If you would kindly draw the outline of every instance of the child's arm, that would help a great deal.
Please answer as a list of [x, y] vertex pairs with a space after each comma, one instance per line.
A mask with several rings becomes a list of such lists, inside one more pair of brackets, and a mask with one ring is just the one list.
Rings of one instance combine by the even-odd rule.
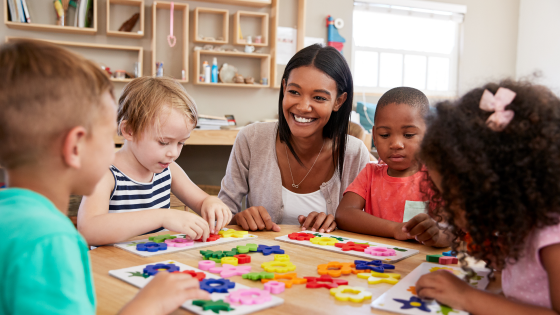
[[208, 224], [201, 218], [194, 214], [183, 211], [168, 209], [155, 209], [139, 211], [134, 211], [122, 213], [108, 213], [110, 196], [115, 184], [114, 178], [111, 172], [108, 171], [97, 185], [93, 194], [87, 197], [83, 197], [78, 214], [78, 230], [86, 239], [90, 245], [101, 245], [124, 241], [132, 237], [163, 227], [172, 231], [176, 231], [188, 235], [191, 239], [207, 238], [209, 233]]
[[442, 270], [427, 274], [421, 277], [416, 284], [416, 288], [418, 295], [422, 298], [435, 299], [439, 302], [455, 309], [460, 309], [468, 312], [474, 315], [498, 315], [502, 314], [513, 315], [545, 315], [560, 314], [560, 264], [557, 263], [560, 259], [560, 244], [555, 244], [544, 248], [540, 252], [540, 256], [542, 264], [548, 274], [549, 286], [548, 291], [552, 305], [552, 309], [548, 309], [541, 307], [513, 301], [501, 296], [482, 291], [474, 288], [462, 280], [450, 273]]
[[189, 207], [202, 216], [203, 219], [208, 222], [210, 228], [210, 232], [214, 234], [230, 223], [232, 216], [230, 209], [218, 198], [207, 194], [195, 184], [191, 180], [180, 166], [174, 162], [170, 164], [170, 169], [172, 176], [171, 190], [175, 196]]
[[419, 214], [406, 223], [400, 223], [387, 220], [371, 215], [363, 211], [365, 204], [365, 199], [353, 192], [347, 192], [340, 203], [336, 212], [336, 223], [341, 229], [358, 233], [363, 234], [394, 238], [400, 240], [415, 239], [425, 245], [439, 247], [447, 247], [450, 243], [450, 236], [446, 233], [438, 228], [436, 222], [430, 218], [427, 214]]
[[187, 300], [192, 299], [202, 299], [206, 300], [210, 299], [210, 294], [203, 290], [199, 289], [199, 281], [186, 274], [171, 274], [165, 271], [157, 273], [155, 277], [121, 310], [118, 314], [125, 315], [129, 314], [140, 315], [144, 314], [149, 315], [169, 314], [180, 306]]

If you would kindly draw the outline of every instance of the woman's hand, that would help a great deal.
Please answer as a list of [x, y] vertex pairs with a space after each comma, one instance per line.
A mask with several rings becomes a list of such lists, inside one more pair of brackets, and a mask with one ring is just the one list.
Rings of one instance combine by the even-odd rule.
[[327, 215], [323, 212], [320, 213], [316, 212], [310, 212], [307, 217], [302, 215], [298, 216], [298, 220], [301, 225], [301, 231], [307, 230], [311, 228], [312, 233], [316, 231], [323, 233], [328, 233], [334, 231], [336, 227], [336, 223], [334, 219], [335, 219], [333, 215]]
[[215, 234], [227, 225], [228, 225], [232, 218], [232, 214], [230, 209], [218, 198], [213, 196], [208, 196], [203, 202], [201, 209], [201, 215], [204, 220], [208, 222], [210, 229], [210, 233]]
[[278, 232], [281, 230], [277, 224], [273, 222], [269, 214], [265, 208], [261, 206], [256, 207], [251, 207], [244, 210], [235, 215], [234, 219], [238, 226], [239, 225], [245, 230], [249, 230], [253, 231], [260, 230], [266, 230]]
[[416, 283], [416, 289], [418, 296], [423, 299], [436, 299], [439, 303], [447, 305], [455, 309], [462, 310], [466, 310], [467, 295], [476, 289], [472, 288], [469, 284], [448, 271], [443, 270], [440, 270], [423, 275]]

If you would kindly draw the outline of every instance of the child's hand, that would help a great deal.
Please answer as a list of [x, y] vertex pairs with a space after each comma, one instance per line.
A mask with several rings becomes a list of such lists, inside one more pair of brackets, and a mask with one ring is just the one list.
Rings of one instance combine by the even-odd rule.
[[423, 299], [436, 299], [439, 303], [447, 305], [454, 309], [463, 310], [467, 310], [466, 307], [467, 295], [474, 290], [469, 284], [448, 271], [443, 270], [439, 270], [434, 272], [423, 275], [416, 283], [416, 291], [419, 297]]
[[160, 271], [135, 297], [132, 301], [123, 308], [120, 314], [163, 314], [168, 314], [176, 309], [187, 300], [192, 299], [210, 299], [210, 294], [203, 290], [199, 289], [199, 281], [193, 278], [189, 275], [180, 273], [172, 274], [165, 271]]
[[414, 238], [419, 242], [425, 245], [430, 246], [443, 246], [438, 243], [440, 236], [441, 231], [434, 220], [427, 214], [422, 213], [413, 217], [410, 221], [406, 222], [402, 228], [402, 232], [407, 234], [408, 238], [410, 239]]
[[171, 231], [176, 231], [184, 234], [193, 240], [196, 240], [202, 238], [204, 242], [208, 238], [210, 231], [208, 223], [201, 217], [196, 214], [185, 211], [182, 211], [170, 209], [165, 209], [165, 214], [163, 220], [162, 226], [167, 229]]
[[201, 209], [201, 214], [204, 220], [208, 222], [210, 229], [210, 233], [215, 234], [227, 225], [228, 225], [232, 218], [232, 214], [230, 209], [219, 198], [212, 196], [208, 196], [203, 202]]
[[336, 227], [335, 217], [331, 214], [327, 215], [324, 212], [318, 213], [314, 211], [314, 212], [309, 213], [307, 217], [302, 215], [298, 216], [298, 220], [301, 225], [301, 230], [304, 231], [307, 229], [311, 229], [312, 233], [313, 232], [317, 231], [322, 233], [326, 232], [327, 233], [334, 231]]
[[238, 226], [239, 225], [245, 230], [249, 230], [253, 231], [260, 230], [266, 230], [278, 232], [281, 230], [279, 226], [273, 222], [269, 214], [265, 208], [261, 206], [255, 206], [246, 209], [238, 213], [234, 217], [235, 220]]

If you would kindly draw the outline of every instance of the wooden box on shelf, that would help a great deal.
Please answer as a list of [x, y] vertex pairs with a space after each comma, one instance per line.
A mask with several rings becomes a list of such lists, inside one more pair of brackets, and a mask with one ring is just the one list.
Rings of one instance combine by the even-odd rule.
[[[218, 51], [198, 50], [194, 52], [194, 69], [193, 73], [194, 77], [194, 84], [199, 85], [226, 87], [253, 88], [266, 88], [270, 87], [270, 54], [236, 52], [226, 51]], [[261, 84], [257, 83], [255, 84], [233, 83], [210, 83], [200, 82], [198, 75], [200, 73], [201, 61], [201, 55], [220, 56], [233, 57], [256, 58], [261, 60], [261, 78], [267, 78], [268, 80], [267, 84]]]
[[[269, 13], [256, 12], [244, 11], [239, 11], [235, 14], [234, 23], [234, 45], [251, 45], [257, 47], [264, 47], [268, 46]], [[247, 40], [240, 38], [241, 34], [241, 20], [244, 17], [252, 17], [261, 18], [261, 34], [259, 34], [262, 38], [262, 43], [255, 43], [255, 38], [253, 35], [252, 43], [247, 43]]]
[[[58, 41], [52, 40], [34, 39], [51, 43], [65, 47], [71, 47], [86, 48], [108, 50], [117, 50], [137, 52], [138, 56], [138, 76], [141, 77], [142, 75], [142, 67], [143, 49], [142, 47], [124, 46], [113, 45], [101, 44], [92, 44], [77, 42]], [[116, 82], [129, 82], [133, 80], [132, 78], [124, 79], [119, 79], [111, 78], [111, 81]], [[20, 37], [6, 37], [6, 42], [19, 39], [25, 39]]]
[[[144, 0], [107, 0], [106, 16], [107, 24], [107, 36], [112, 36], [134, 38], [142, 38], [144, 35], [144, 20], [145, 16], [144, 11]], [[135, 6], [139, 8], [139, 18], [138, 22], [139, 24], [139, 28], [138, 32], [128, 32], [111, 30], [110, 21], [110, 9], [111, 5], [120, 5]]]
[[[93, 35], [97, 33], [97, 0], [93, 0], [93, 27], [84, 27], [66, 26], [46, 24], [30, 23], [26, 23], [9, 21], [8, 16], [8, 1], [4, 1], [4, 23], [8, 28], [25, 30], [30, 31], [37, 31], [56, 32], [65, 33], [80, 34]], [[31, 4], [34, 2], [27, 2]], [[53, 15], [54, 13], [54, 6], [53, 8]]]
[[[188, 33], [188, 25], [189, 21], [188, 18], [189, 8], [188, 4], [184, 3], [174, 3], [174, 10], [182, 11], [182, 16], [183, 22], [182, 29], [183, 39], [177, 39], [177, 41], [182, 40], [182, 47], [183, 51], [182, 56], [182, 69], [185, 70], [186, 78], [185, 80], [177, 79], [178, 82], [183, 83], [188, 83], [188, 46], [189, 42]], [[172, 2], [154, 1], [152, 5], [152, 46], [151, 44], [152, 52], [152, 60], [151, 64], [152, 70], [152, 76], [156, 76], [157, 69], [156, 68], [156, 63], [157, 59], [156, 52], [156, 41], [157, 33], [156, 29], [157, 21], [157, 13], [156, 15], [158, 9], [165, 9], [170, 10]]]
[[[228, 10], [208, 8], [196, 7], [193, 13], [193, 42], [199, 43], [214, 44], [228, 44], [229, 26], [229, 12]], [[214, 39], [216, 40], [206, 40], [198, 36], [201, 35], [199, 27], [199, 15], [202, 14], [211, 14], [222, 15], [222, 40]]]

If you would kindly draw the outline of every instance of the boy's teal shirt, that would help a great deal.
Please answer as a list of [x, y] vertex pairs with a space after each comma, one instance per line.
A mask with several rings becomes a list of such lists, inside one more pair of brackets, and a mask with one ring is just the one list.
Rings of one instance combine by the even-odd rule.
[[95, 296], [87, 245], [84, 239], [77, 231], [69, 219], [58, 210], [51, 201], [41, 195], [29, 190], [14, 188], [0, 190], [0, 314], [95, 314]]

